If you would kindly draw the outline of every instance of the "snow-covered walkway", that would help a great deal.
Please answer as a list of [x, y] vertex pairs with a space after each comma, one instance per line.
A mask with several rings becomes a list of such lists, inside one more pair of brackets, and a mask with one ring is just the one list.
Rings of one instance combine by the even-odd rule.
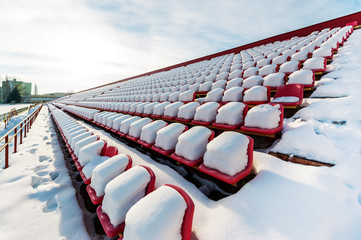
[[10, 156], [10, 167], [5, 170], [0, 168], [0, 239], [36, 239], [40, 240], [57, 239], [63, 237], [63, 239], [87, 239], [89, 238], [83, 225], [82, 214], [75, 198], [75, 192], [70, 180], [67, 169], [64, 164], [64, 159], [53, 125], [49, 116], [47, 107], [43, 107], [39, 115], [22, 144], [18, 147], [19, 152]]

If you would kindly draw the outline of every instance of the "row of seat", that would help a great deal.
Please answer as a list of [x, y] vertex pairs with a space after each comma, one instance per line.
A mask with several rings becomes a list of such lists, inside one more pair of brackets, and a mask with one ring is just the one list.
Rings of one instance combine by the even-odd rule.
[[[49, 106], [54, 120], [79, 170], [93, 204], [99, 205], [96, 212], [104, 230], [108, 237], [113, 237], [124, 232], [123, 239], [131, 239], [135, 237], [139, 239], [148, 239], [152, 236], [157, 237], [151, 239], [191, 239], [192, 223], [194, 208], [194, 203], [187, 193], [178, 186], [166, 184], [155, 190], [155, 184], [156, 176], [150, 167], [144, 166], [132, 166], [132, 158], [128, 155], [118, 153], [118, 149], [113, 146], [107, 146], [106, 141], [101, 140], [97, 137], [90, 139], [94, 134], [58, 109], [50, 105]], [[160, 222], [167, 226], [168, 232], [161, 229], [153, 230]], [[163, 210], [159, 211], [159, 203]], [[147, 227], [142, 223], [147, 221]], [[156, 214], [152, 209], [157, 209]], [[139, 210], [143, 214], [138, 214]], [[173, 223], [181, 223], [179, 225]]]

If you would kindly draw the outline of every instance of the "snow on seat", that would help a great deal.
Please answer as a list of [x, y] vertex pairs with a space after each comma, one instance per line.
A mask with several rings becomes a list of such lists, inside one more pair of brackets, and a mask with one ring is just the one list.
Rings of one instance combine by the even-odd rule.
[[227, 82], [226, 89], [229, 89], [236, 86], [242, 86], [243, 78], [235, 78]]
[[291, 57], [291, 61], [298, 61], [303, 62], [307, 60], [307, 59], [311, 57], [310, 56], [311, 54], [307, 51], [302, 51], [294, 53]]
[[76, 142], [74, 146], [74, 150], [71, 154], [73, 160], [76, 161], [78, 160], [79, 152], [81, 148], [89, 144], [98, 140], [99, 140], [99, 136], [95, 135], [91, 135], [91, 136], [86, 137]]
[[286, 80], [286, 74], [282, 73], [283, 72], [279, 72], [277, 73], [273, 73], [266, 76], [264, 78], [263, 86], [267, 86], [271, 88], [269, 89], [275, 89], [279, 86], [281, 86], [285, 84]]
[[175, 153], [171, 154], [171, 158], [188, 166], [195, 166], [202, 162], [204, 153], [206, 149], [206, 146], [210, 140], [212, 140], [214, 136], [214, 132], [206, 127], [200, 126], [194, 126], [189, 130], [183, 133], [178, 137], [178, 141], [175, 148]]
[[242, 65], [242, 69], [246, 70], [247, 69], [254, 67], [255, 67], [255, 62], [253, 61], [249, 61], [243, 64]]
[[86, 188], [86, 189], [91, 200], [94, 205], [98, 205], [102, 202], [104, 195], [104, 191], [107, 184], [113, 179], [125, 171], [132, 167], [132, 159], [130, 155], [122, 154], [113, 156], [106, 161], [98, 165], [93, 171], [91, 182]]
[[142, 130], [143, 127], [153, 121], [149, 118], [142, 118], [130, 124], [130, 127], [128, 135], [126, 135], [127, 138], [133, 140], [133, 141], [137, 141], [140, 137]]
[[225, 80], [229, 79], [228, 78], [229, 73], [227, 72], [221, 72], [223, 73], [219, 73], [216, 78], [216, 81]]
[[207, 146], [203, 159], [203, 164], [200, 165], [199, 170], [207, 174], [230, 184], [236, 183], [248, 175], [251, 171], [253, 164], [253, 139], [245, 135], [235, 132], [227, 131], [222, 133], [211, 141]]
[[199, 92], [206, 92], [210, 91], [212, 86], [213, 82], [209, 81], [209, 82], [202, 83], [199, 88]]
[[242, 87], [246, 89], [256, 86], [262, 85], [262, 84], [264, 80], [261, 76], [255, 75], [257, 76], [251, 76], [243, 80], [243, 82]]
[[112, 128], [114, 120], [124, 115], [120, 113], [116, 113], [118, 114], [115, 114], [107, 119], [107, 120], [104, 127], [108, 130], [110, 130]]
[[195, 97], [195, 92], [197, 91], [189, 89], [191, 90], [189, 90], [185, 91], [181, 93], [180, 92], [179, 98], [179, 102], [183, 102], [185, 103], [194, 101]]
[[221, 103], [232, 102], [241, 102], [243, 98], [244, 87], [237, 86], [235, 87], [229, 88], [228, 90], [224, 91], [224, 92]]
[[84, 139], [94, 134], [93, 132], [87, 131], [86, 132], [82, 132], [84, 133], [78, 135], [73, 138], [72, 139], [69, 143], [71, 149], [72, 149], [70, 153], [71, 154], [73, 153], [75, 148], [75, 144], [83, 139]]
[[146, 116], [146, 117], [150, 116], [153, 112], [154, 107], [158, 104], [160, 103], [157, 102], [151, 102], [144, 106], [144, 110], [142, 114], [142, 116]]
[[246, 104], [252, 104], [250, 105], [266, 103], [270, 101], [270, 88], [265, 86], [255, 86], [249, 89], [244, 92], [243, 101]]
[[177, 91], [178, 92], [174, 92], [169, 95], [168, 101], [170, 102], [174, 102], [178, 101], [179, 97], [179, 96], [181, 92]]
[[183, 122], [189, 122], [193, 119], [196, 112], [196, 110], [200, 105], [200, 103], [196, 102], [190, 102], [180, 107], [178, 113], [177, 118], [176, 116], [175, 120]]
[[241, 78], [242, 76], [243, 70], [237, 69], [233, 71], [229, 74], [229, 79], [231, 80], [237, 78]]
[[160, 102], [168, 101], [169, 97], [169, 96], [171, 93], [170, 92], [166, 92], [166, 93], [161, 94], [160, 98]]
[[125, 217], [129, 209], [142, 198], [154, 190], [155, 176], [151, 168], [144, 166], [135, 166], [124, 172], [110, 181], [105, 188], [103, 202], [96, 210], [97, 214], [105, 233], [109, 237], [114, 237], [123, 232], [125, 225]]
[[113, 120], [113, 124], [111, 130], [112, 132], [117, 133], [119, 130], [121, 122], [133, 116], [129, 115], [124, 115], [122, 116], [121, 116]]
[[184, 190], [177, 186], [166, 184], [157, 189], [139, 201], [132, 207], [131, 207], [126, 216], [124, 234], [120, 240], [144, 240], [148, 239], [167, 240], [190, 240], [192, 233], [192, 225], [195, 206], [192, 200]]
[[315, 72], [322, 72], [326, 71], [326, 69], [327, 59], [322, 57], [313, 57], [311, 58], [310, 58], [303, 63], [303, 65], [302, 69], [309, 70], [311, 70]]
[[165, 121], [161, 120], [156, 120], [156, 121], [149, 123], [143, 127], [141, 133], [140, 138], [137, 142], [144, 146], [149, 148], [150, 147], [155, 143], [155, 141], [157, 134], [158, 130], [168, 125]]
[[160, 129], [157, 133], [155, 143], [152, 147], [153, 150], [164, 155], [169, 155], [174, 152], [175, 147], [178, 140], [179, 135], [181, 134], [188, 129], [188, 127], [182, 124], [178, 123], [172, 123], [165, 127]]
[[246, 105], [240, 102], [231, 102], [224, 105], [218, 109], [218, 114], [217, 114], [215, 123], [212, 124], [213, 126], [226, 129], [235, 129], [239, 128], [244, 121], [244, 118], [248, 110], [248, 105]]
[[95, 140], [97, 141], [93, 141], [85, 145], [80, 148], [77, 161], [75, 163], [76, 166], [79, 172], [82, 168], [91, 161], [91, 159], [97, 156], [100, 156], [103, 151], [107, 146], [105, 141], [103, 140]]
[[306, 70], [302, 69], [294, 72], [288, 76], [288, 84], [300, 84], [304, 85], [304, 88], [309, 88], [314, 86], [315, 80], [315, 73], [311, 70]]
[[161, 117], [164, 119], [170, 120], [174, 119], [177, 115], [180, 107], [184, 105], [184, 103], [182, 102], [175, 102], [171, 104], [166, 106], [164, 111], [164, 115]]
[[243, 72], [243, 78], [249, 78], [247, 77], [258, 75], [259, 68], [257, 67], [252, 67], [250, 68], [249, 68]]
[[158, 104], [154, 106], [153, 110], [153, 114], [150, 116], [155, 117], [159, 117], [163, 115], [164, 113], [165, 107], [171, 104], [170, 102], [161, 102], [163, 103], [158, 103]]
[[248, 111], [244, 121], [244, 125], [241, 126], [241, 130], [257, 133], [264, 134], [273, 134], [281, 131], [283, 126], [283, 106], [279, 104], [275, 104], [271, 103], [272, 104], [266, 104], [258, 105], [249, 110]]
[[140, 119], [140, 117], [138, 116], [135, 116], [128, 118], [122, 121], [120, 125], [119, 131], [117, 132], [120, 136], [124, 137], [129, 133], [130, 125], [134, 122]]
[[301, 104], [303, 100], [303, 85], [301, 84], [286, 84], [288, 85], [280, 86], [278, 87], [275, 95], [273, 100], [270, 102], [274, 103], [278, 103], [281, 104], [285, 106], [297, 106]]
[[143, 113], [145, 105], [149, 104], [147, 103], [149, 102], [142, 102], [136, 106], [136, 109], [134, 113], [133, 114], [137, 115], [141, 115]]
[[212, 90], [207, 93], [205, 100], [205, 102], [220, 102], [222, 101], [222, 97], [224, 92], [224, 89], [222, 88], [216, 88]]
[[284, 63], [288, 60], [288, 56], [283, 55], [279, 55], [281, 56], [278, 56], [272, 59], [272, 64], [279, 65], [283, 64]]
[[283, 63], [279, 68], [279, 72], [286, 73], [284, 74], [288, 75], [294, 72], [295, 71], [299, 70], [301, 66], [301, 63], [298, 61], [290, 61]]
[[213, 122], [215, 121], [217, 113], [218, 107], [219, 109], [220, 104], [216, 102], [206, 102], [197, 108], [194, 116], [194, 120], [192, 120], [192, 124], [193, 123], [201, 125], [209, 125]]
[[312, 53], [312, 57], [321, 57], [328, 58], [332, 59], [333, 57], [333, 51], [332, 47], [328, 46], [325, 46], [321, 47], [317, 49]]
[[264, 76], [269, 75], [269, 74], [278, 72], [278, 65], [274, 64], [270, 64], [270, 65], [263, 66], [263, 67], [259, 69], [259, 74], [260, 76]]
[[211, 89], [212, 90], [217, 89], [215, 88], [220, 88], [224, 89], [227, 83], [227, 81], [225, 80], [220, 80], [218, 81], [213, 83]]
[[270, 64], [270, 59], [266, 58], [267, 59], [262, 59], [258, 61], [257, 62], [256, 67], [260, 68], [260, 69], [265, 66]]

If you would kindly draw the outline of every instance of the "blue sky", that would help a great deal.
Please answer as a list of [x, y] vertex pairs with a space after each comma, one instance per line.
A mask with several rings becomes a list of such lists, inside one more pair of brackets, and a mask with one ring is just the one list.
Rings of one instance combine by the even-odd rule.
[[309, 0], [300, 1], [292, 0], [276, 0], [270, 1], [262, 0], [214, 0], [210, 1], [188, 0], [176, 1], [164, 0], [160, 1], [152, 0], [143, 1], [137, 0], [31, 0], [0, 0], [0, 29], [1, 33], [0, 44], [0, 73], [2, 77], [6, 74], [18, 76], [21, 80], [36, 83], [41, 94], [58, 91], [78, 91], [171, 65], [234, 47], [337, 17], [361, 11], [361, 1]]

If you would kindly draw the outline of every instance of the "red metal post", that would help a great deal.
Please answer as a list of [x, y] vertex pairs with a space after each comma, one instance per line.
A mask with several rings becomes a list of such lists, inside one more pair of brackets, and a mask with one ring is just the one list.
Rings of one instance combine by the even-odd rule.
[[20, 128], [20, 144], [22, 144], [22, 140], [23, 136], [22, 137], [23, 133], [23, 123], [21, 123]]
[[17, 151], [17, 128], [15, 128], [14, 131], [15, 136], [14, 139], [14, 153], [18, 152]]
[[27, 124], [25, 122], [24, 127], [24, 139], [26, 136], [27, 128]]
[[6, 135], [5, 138], [5, 144], [7, 144], [5, 147], [5, 169], [8, 168], [9, 164], [9, 150], [8, 139], [8, 135]]

